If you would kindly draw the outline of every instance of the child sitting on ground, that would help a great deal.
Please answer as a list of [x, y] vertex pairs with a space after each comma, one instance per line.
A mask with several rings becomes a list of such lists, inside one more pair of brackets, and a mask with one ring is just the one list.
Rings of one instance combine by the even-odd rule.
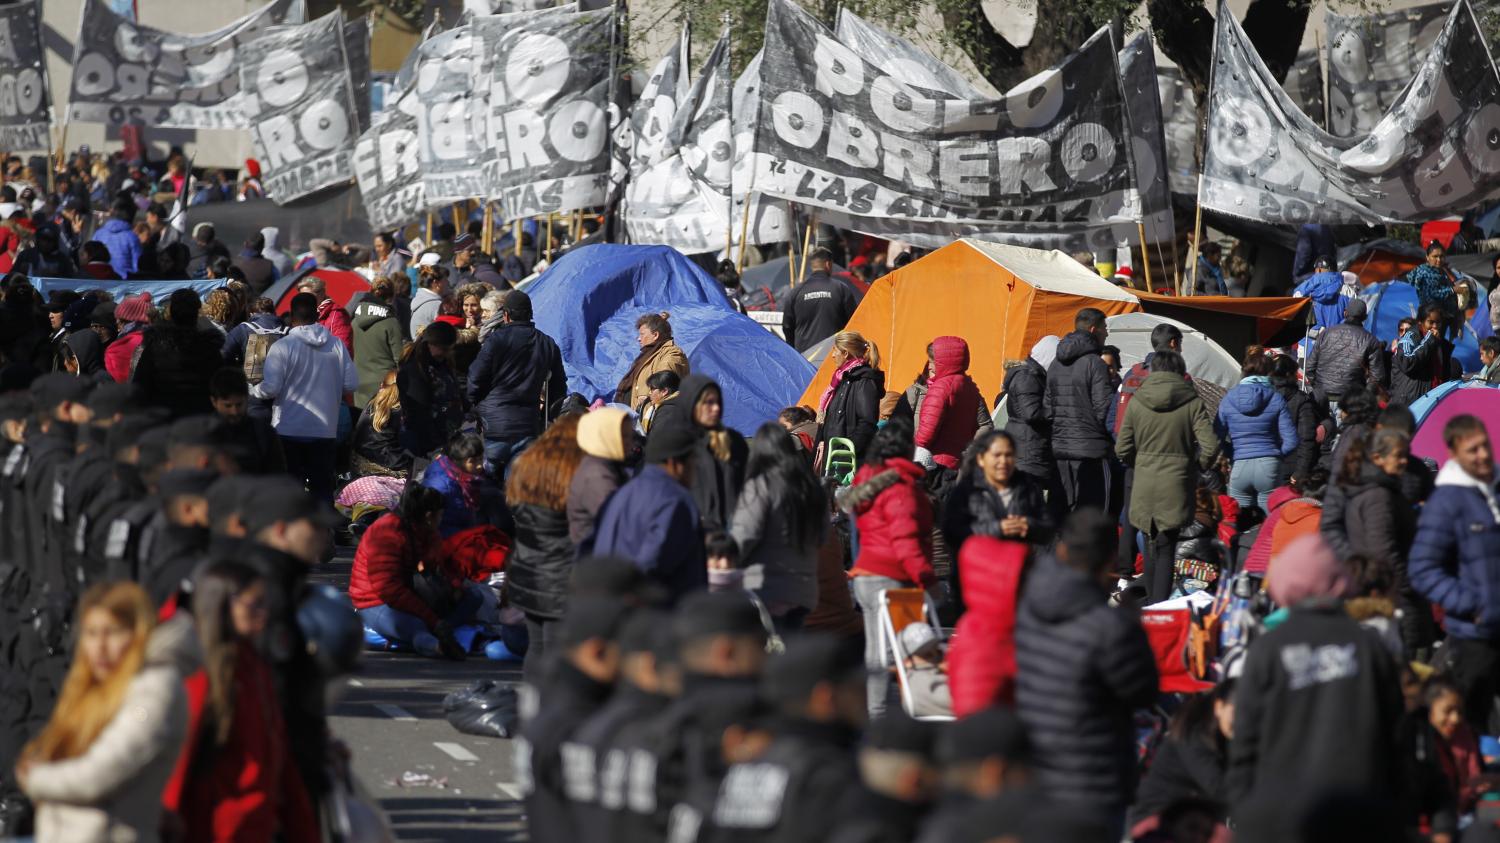
[[1219, 578], [1220, 554], [1214, 544], [1222, 514], [1218, 497], [1207, 486], [1199, 484], [1195, 494], [1195, 511], [1193, 520], [1181, 530], [1175, 553], [1177, 585], [1185, 595], [1211, 587]]
[[1404, 766], [1402, 780], [1407, 781], [1412, 814], [1418, 818], [1418, 830], [1432, 839], [1457, 840], [1461, 816], [1473, 812], [1478, 798], [1481, 762], [1477, 740], [1464, 719], [1463, 697], [1457, 686], [1445, 676], [1435, 676], [1425, 683], [1422, 695], [1423, 707], [1407, 715], [1397, 732]]
[[914, 717], [935, 716], [953, 716], [953, 708], [943, 646], [938, 634], [931, 625], [920, 622], [908, 624], [900, 635], [902, 649], [907, 655], [905, 663]]

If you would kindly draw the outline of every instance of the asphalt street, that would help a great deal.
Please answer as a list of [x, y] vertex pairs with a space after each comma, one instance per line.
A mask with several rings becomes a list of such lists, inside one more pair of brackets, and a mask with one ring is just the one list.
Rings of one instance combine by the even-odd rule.
[[[479, 679], [520, 682], [520, 664], [492, 662], [479, 655], [461, 663], [403, 654], [367, 651], [358, 673], [348, 681], [332, 709], [330, 723], [333, 733], [351, 749], [353, 769], [361, 784], [384, 813], [397, 841], [485, 841], [491, 843], [526, 840], [525, 825], [512, 764], [512, 741], [461, 734], [444, 720], [442, 697]], [[337, 559], [319, 568], [313, 579], [346, 588], [353, 550], [341, 547]]]

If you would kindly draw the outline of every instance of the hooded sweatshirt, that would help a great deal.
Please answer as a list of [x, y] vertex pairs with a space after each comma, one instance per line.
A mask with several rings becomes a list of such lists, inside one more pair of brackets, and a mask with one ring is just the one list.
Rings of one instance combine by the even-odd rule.
[[284, 339], [273, 345], [264, 362], [264, 379], [250, 388], [253, 397], [274, 400], [272, 423], [279, 436], [310, 439], [334, 439], [337, 435], [339, 412], [343, 394], [358, 389], [358, 373], [344, 346], [322, 325], [313, 324], [293, 327]]
[[440, 295], [427, 288], [418, 288], [413, 296], [411, 304], [410, 335], [413, 339], [419, 338], [426, 326], [437, 319], [442, 299]]
[[78, 376], [100, 382], [107, 382], [112, 378], [106, 370], [104, 360], [104, 346], [98, 336], [93, 330], [85, 328], [69, 334], [66, 339], [66, 343], [73, 352], [78, 362]]
[[1294, 419], [1284, 399], [1264, 376], [1248, 376], [1225, 395], [1218, 412], [1215, 429], [1221, 439], [1228, 439], [1232, 458], [1237, 461], [1267, 457], [1281, 457], [1292, 452], [1299, 442]]
[[271, 261], [280, 277], [286, 277], [291, 273], [293, 266], [293, 259], [279, 248], [279, 229], [275, 227], [265, 227], [260, 230], [265, 242], [261, 255]]
[[621, 410], [606, 407], [587, 413], [580, 421], [577, 433], [578, 445], [585, 455], [571, 479], [567, 503], [567, 512], [570, 539], [576, 544], [581, 543], [592, 534], [597, 516], [610, 496], [628, 479], [623, 463], [627, 455], [623, 424], [627, 414]]
[[1312, 298], [1315, 322], [1317, 328], [1327, 328], [1338, 325], [1343, 322], [1347, 297], [1343, 295], [1344, 281], [1342, 272], [1329, 272], [1315, 273], [1297, 287], [1294, 296]]
[[1135, 468], [1130, 507], [1130, 523], [1144, 531], [1179, 529], [1186, 526], [1194, 517], [1194, 496], [1199, 468], [1208, 468], [1219, 446], [1207, 410], [1193, 386], [1180, 376], [1169, 372], [1153, 372], [1146, 378], [1127, 407], [1121, 426], [1116, 452], [1123, 462]]
[[401, 329], [394, 306], [372, 299], [365, 299], [356, 306], [353, 319], [352, 334], [355, 349], [354, 358], [359, 375], [359, 387], [355, 395], [356, 406], [364, 407], [376, 393], [386, 373], [398, 368], [404, 345]]
[[974, 437], [977, 424], [976, 415], [982, 399], [977, 387], [967, 373], [970, 358], [968, 344], [958, 336], [937, 337], [932, 343], [934, 375], [929, 381], [915, 436], [916, 446], [930, 450], [934, 463], [950, 469], [957, 469], [964, 449]]

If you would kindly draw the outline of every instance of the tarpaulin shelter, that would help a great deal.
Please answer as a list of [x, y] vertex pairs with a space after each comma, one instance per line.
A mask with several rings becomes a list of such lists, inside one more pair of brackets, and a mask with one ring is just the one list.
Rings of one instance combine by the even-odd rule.
[[1336, 258], [1340, 268], [1353, 272], [1359, 277], [1361, 284], [1367, 285], [1401, 277], [1425, 260], [1422, 247], [1408, 241], [1381, 238], [1373, 241], [1341, 247]]
[[1417, 422], [1417, 429], [1411, 443], [1411, 452], [1414, 456], [1435, 459], [1440, 465], [1447, 461], [1448, 451], [1443, 440], [1443, 429], [1449, 420], [1458, 415], [1471, 414], [1490, 423], [1500, 418], [1500, 387], [1477, 381], [1451, 381], [1432, 390], [1412, 404], [1410, 408]]
[[1285, 347], [1297, 343], [1306, 333], [1309, 299], [1293, 297], [1169, 296], [1136, 290], [1143, 311], [1191, 325], [1215, 341], [1237, 359], [1241, 359], [1247, 346]]
[[[910, 384], [927, 366], [926, 348], [934, 338], [946, 335], [963, 337], [970, 346], [970, 373], [984, 396], [995, 396], [1002, 386], [1004, 361], [1023, 358], [1042, 336], [1070, 333], [1077, 311], [1092, 306], [1110, 315], [1140, 310], [1135, 294], [1110, 283], [1061, 252], [960, 239], [874, 281], [845, 329], [858, 332], [877, 345], [889, 390], [898, 391]], [[827, 358], [804, 392], [800, 403], [814, 407], [833, 374], [832, 357]]]
[[1185, 323], [1147, 312], [1135, 312], [1111, 316], [1106, 320], [1109, 332], [1108, 343], [1120, 348], [1122, 370], [1142, 361], [1152, 350], [1150, 340], [1152, 331], [1160, 324], [1174, 324], [1183, 334], [1182, 352], [1190, 375], [1196, 380], [1205, 380], [1227, 389], [1237, 385], [1241, 376], [1240, 363], [1220, 345], [1201, 331]]
[[93, 290], [103, 290], [109, 292], [117, 303], [127, 296], [150, 292], [153, 301], [163, 303], [174, 292], [180, 289], [190, 289], [196, 291], [202, 298], [225, 284], [224, 279], [103, 281], [90, 278], [52, 278], [34, 277], [29, 279], [33, 286], [44, 298], [55, 292], [64, 291], [85, 292]]
[[[1396, 340], [1401, 319], [1416, 317], [1419, 305], [1419, 297], [1414, 287], [1403, 281], [1385, 281], [1365, 287], [1361, 294], [1367, 305], [1369, 313], [1364, 327], [1386, 344]], [[1489, 308], [1487, 298], [1481, 294], [1475, 301], [1476, 308], [1465, 323], [1461, 335], [1454, 340], [1454, 358], [1459, 361], [1466, 373], [1480, 370], [1479, 341], [1494, 332], [1489, 321]]]
[[747, 435], [795, 401], [815, 369], [796, 350], [755, 321], [733, 311], [719, 283], [677, 250], [664, 246], [598, 244], [567, 251], [529, 289], [537, 327], [559, 343], [571, 391], [608, 401], [638, 355], [636, 320], [645, 313], [668, 312], [675, 343], [687, 353], [692, 371], [712, 377], [723, 389], [725, 424]]
[[340, 307], [346, 307], [356, 294], [369, 292], [371, 283], [358, 273], [349, 270], [313, 267], [292, 272], [273, 284], [265, 291], [264, 296], [275, 302], [275, 312], [282, 315], [289, 311], [291, 300], [297, 293], [297, 286], [309, 276], [314, 276], [324, 281], [328, 296]]

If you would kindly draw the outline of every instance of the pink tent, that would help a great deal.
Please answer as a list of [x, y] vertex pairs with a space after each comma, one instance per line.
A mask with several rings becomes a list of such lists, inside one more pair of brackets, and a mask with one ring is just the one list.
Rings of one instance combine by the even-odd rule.
[[[1500, 387], [1473, 381], [1447, 383], [1434, 390], [1413, 404], [1411, 408], [1417, 420], [1417, 431], [1410, 446], [1413, 456], [1434, 459], [1441, 465], [1446, 462], [1449, 453], [1443, 440], [1443, 429], [1449, 419], [1462, 414], [1474, 415], [1492, 426], [1500, 424]], [[1500, 436], [1500, 426], [1491, 430], [1492, 436]]]

